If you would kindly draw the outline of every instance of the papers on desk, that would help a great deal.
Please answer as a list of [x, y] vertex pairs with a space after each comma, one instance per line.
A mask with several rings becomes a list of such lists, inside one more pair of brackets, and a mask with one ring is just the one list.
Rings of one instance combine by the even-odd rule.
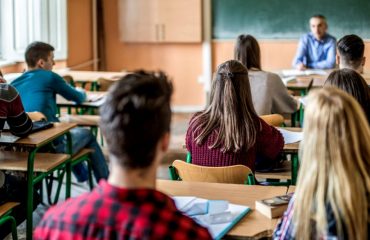
[[106, 93], [97, 92], [99, 93], [91, 92], [89, 92], [91, 93], [87, 94], [86, 101], [92, 102], [96, 102], [100, 100], [105, 98], [106, 94]]
[[286, 144], [289, 144], [299, 142], [303, 140], [303, 132], [297, 132], [289, 131], [285, 129], [281, 128], [277, 128], [283, 136], [285, 145]]
[[289, 84], [287, 83], [296, 79], [295, 76], [290, 76], [288, 77], [283, 77], [281, 78], [285, 86], [286, 85]]
[[306, 106], [307, 104], [307, 96], [303, 96], [305, 97], [301, 97], [299, 100], [301, 104], [302, 103], [303, 106]]
[[282, 70], [282, 73], [284, 77], [298, 76], [313, 75], [327, 75], [327, 72], [323, 70], [319, 69], [300, 70], [293, 69], [289, 69], [285, 70]]
[[231, 204], [227, 201], [221, 200], [210, 200], [204, 199], [188, 196], [182, 197], [173, 197], [177, 208], [185, 214], [193, 219], [198, 223], [203, 226], [207, 228], [211, 235], [213, 239], [220, 239], [238, 222], [250, 211], [250, 208], [246, 206]]
[[17, 141], [17, 140], [21, 138], [14, 135], [9, 132], [0, 132], [0, 142], [3, 143], [13, 143]]

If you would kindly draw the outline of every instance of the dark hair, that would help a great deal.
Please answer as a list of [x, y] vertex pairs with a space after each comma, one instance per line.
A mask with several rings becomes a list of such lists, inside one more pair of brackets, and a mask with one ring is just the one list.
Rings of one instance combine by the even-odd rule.
[[243, 34], [238, 36], [234, 50], [234, 59], [240, 61], [248, 70], [252, 68], [257, 68], [255, 69], [261, 70], [261, 64], [260, 49], [259, 45], [257, 41], [253, 36], [249, 35], [243, 35]]
[[320, 14], [315, 14], [310, 17], [312, 18], [318, 18], [323, 20], [326, 21], [326, 17], [324, 15]]
[[214, 81], [213, 79], [210, 100], [210, 104], [205, 111], [194, 117], [190, 124], [196, 124], [197, 126], [193, 133], [197, 144], [202, 144], [213, 131], [217, 130], [217, 137], [210, 148], [221, 148], [222, 152], [231, 151], [247, 150], [255, 144], [257, 132], [257, 125], [256, 120], [258, 117], [253, 106], [247, 69], [239, 61], [231, 60], [224, 63], [219, 66]]
[[26, 62], [29, 67], [35, 67], [37, 63], [38, 60], [42, 59], [46, 61], [50, 53], [55, 50], [54, 47], [49, 44], [42, 42], [34, 42], [30, 44], [27, 47], [25, 54], [25, 58]]
[[352, 68], [356, 69], [361, 66], [364, 54], [364, 50], [365, 46], [363, 40], [359, 37], [356, 35], [351, 34], [353, 35], [347, 35], [341, 38], [338, 42], [337, 46], [340, 57], [340, 60], [344, 62], [344, 65], [348, 66]]
[[100, 126], [103, 133], [107, 141], [110, 154], [116, 157], [118, 163], [123, 167], [131, 169], [144, 168], [150, 166], [155, 158], [157, 144], [160, 139], [165, 133], [170, 131], [171, 114], [170, 103], [170, 99], [173, 91], [171, 83], [163, 72], [155, 72], [137, 71], [133, 73], [126, 75], [111, 87], [106, 100], [100, 110], [101, 121]]
[[354, 97], [359, 103], [363, 109], [367, 118], [370, 124], [370, 89], [368, 85], [364, 79], [359, 73], [354, 70], [345, 68], [345, 69], [336, 70], [331, 73], [328, 77], [323, 86], [334, 86], [346, 92]]

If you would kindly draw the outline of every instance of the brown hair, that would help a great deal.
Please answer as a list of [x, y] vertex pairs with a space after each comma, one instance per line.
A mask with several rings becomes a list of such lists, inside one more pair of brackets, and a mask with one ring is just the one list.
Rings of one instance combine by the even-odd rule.
[[157, 143], [164, 134], [170, 131], [171, 112], [170, 105], [170, 100], [172, 93], [172, 85], [165, 74], [161, 72], [156, 73], [152, 72], [137, 71], [132, 74], [128, 74], [112, 86], [105, 102], [100, 111], [101, 120], [100, 127], [107, 141], [110, 154], [116, 157], [122, 167], [134, 169], [137, 168], [145, 168], [151, 165], [155, 157]]
[[210, 104], [207, 109], [195, 117], [190, 124], [194, 124], [197, 126], [194, 132], [198, 134], [194, 137], [197, 144], [202, 144], [213, 131], [217, 130], [218, 136], [210, 148], [221, 148], [222, 152], [231, 151], [238, 151], [242, 149], [247, 150], [255, 144], [257, 132], [257, 127], [256, 120], [258, 117], [253, 106], [247, 69], [237, 60], [231, 60], [219, 65], [215, 78], [212, 83], [211, 95], [210, 100]]
[[361, 65], [363, 61], [365, 44], [362, 39], [356, 35], [351, 34], [353, 35], [347, 35], [343, 37], [338, 41], [337, 46], [338, 51], [341, 62], [344, 66], [349, 67], [354, 69], [358, 69]]
[[261, 64], [260, 49], [259, 45], [257, 41], [253, 36], [249, 35], [243, 35], [243, 34], [238, 36], [234, 50], [234, 59], [240, 61], [248, 70], [252, 68], [257, 68], [255, 69], [261, 70]]
[[55, 50], [54, 47], [49, 44], [42, 42], [34, 42], [30, 44], [29, 44], [26, 50], [25, 55], [25, 59], [28, 66], [29, 67], [35, 67], [38, 61], [38, 60], [42, 59], [46, 61], [49, 55], [49, 54]]
[[345, 68], [345, 69], [336, 70], [331, 73], [328, 77], [323, 86], [334, 86], [348, 93], [354, 97], [359, 103], [364, 111], [369, 123], [370, 123], [370, 89], [368, 85], [364, 79], [359, 73], [354, 70]]

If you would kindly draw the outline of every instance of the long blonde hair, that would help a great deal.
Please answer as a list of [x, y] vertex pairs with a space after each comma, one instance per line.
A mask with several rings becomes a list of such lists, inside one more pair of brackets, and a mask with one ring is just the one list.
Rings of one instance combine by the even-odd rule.
[[224, 63], [219, 66], [214, 80], [212, 84], [210, 103], [206, 110], [195, 117], [190, 124], [198, 125], [193, 133], [197, 144], [202, 144], [213, 131], [217, 131], [218, 134], [215, 140], [209, 147], [212, 148], [220, 148], [222, 152], [231, 151], [235, 152], [242, 150], [247, 150], [255, 144], [258, 127], [260, 127], [257, 115], [253, 106], [248, 75], [248, 71], [244, 65], [240, 62], [235, 60], [231, 60]]
[[304, 139], [302, 143], [301, 155], [302, 163], [297, 184], [293, 221], [295, 222], [297, 239], [307, 239], [316, 238], [326, 234], [328, 225], [327, 208], [331, 207], [336, 223], [336, 227], [339, 239], [368, 239], [369, 208], [370, 178], [369, 172], [370, 168], [370, 132], [369, 125], [361, 108], [357, 101], [345, 92], [332, 87], [328, 87], [312, 93], [309, 97], [309, 103], [305, 111], [304, 128]]

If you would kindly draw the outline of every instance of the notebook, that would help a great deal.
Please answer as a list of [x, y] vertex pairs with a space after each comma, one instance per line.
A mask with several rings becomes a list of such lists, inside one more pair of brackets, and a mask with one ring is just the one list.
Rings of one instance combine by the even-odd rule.
[[289, 144], [299, 142], [303, 140], [303, 132], [299, 132], [289, 131], [285, 129], [281, 128], [277, 128], [282, 135], [284, 139], [284, 143], [287, 144]]
[[195, 220], [199, 224], [207, 228], [213, 239], [220, 239], [227, 234], [227, 232], [243, 218], [251, 209], [247, 206], [232, 204], [227, 201], [223, 200], [210, 200], [188, 196], [182, 197], [173, 197], [177, 208], [185, 214]]
[[300, 70], [292, 69], [288, 69], [286, 70], [282, 70], [282, 73], [284, 77], [295, 76], [299, 76], [316, 75], [322, 75], [324, 76], [329, 74], [326, 71], [319, 69]]
[[13, 143], [17, 141], [20, 137], [18, 137], [14, 135], [9, 132], [1, 132], [0, 130], [0, 142], [3, 143]]

